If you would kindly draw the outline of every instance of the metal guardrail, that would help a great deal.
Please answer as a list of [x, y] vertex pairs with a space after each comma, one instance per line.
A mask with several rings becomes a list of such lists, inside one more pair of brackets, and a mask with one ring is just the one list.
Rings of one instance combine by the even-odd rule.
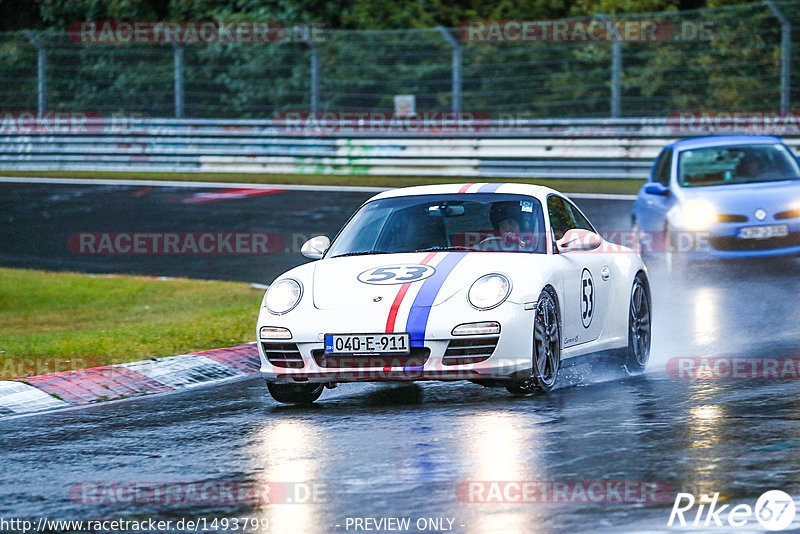
[[[464, 177], [573, 178], [645, 179], [660, 148], [674, 139], [704, 134], [670, 119], [649, 119], [517, 120], [512, 122], [475, 120], [450, 128], [435, 128], [411, 121], [398, 128], [352, 121], [341, 121], [318, 127], [299, 128], [280, 121], [264, 120], [194, 120], [162, 119], [108, 120], [92, 118], [61, 126], [52, 118], [23, 121], [0, 129], [0, 169], [34, 171], [71, 170], [102, 171], [197, 172], [236, 172], [301, 174], [452, 176]], [[724, 130], [749, 132], [736, 122], [719, 120], [714, 127]], [[795, 137], [784, 138], [793, 149], [800, 149], [800, 135], [794, 131]]]

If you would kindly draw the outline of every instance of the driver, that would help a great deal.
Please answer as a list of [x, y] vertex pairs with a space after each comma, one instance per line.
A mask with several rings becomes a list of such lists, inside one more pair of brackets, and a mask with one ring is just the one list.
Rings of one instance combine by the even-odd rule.
[[500, 243], [501, 250], [517, 250], [529, 248], [531, 244], [523, 239], [523, 235], [528, 239], [528, 235], [531, 235], [530, 221], [532, 217], [526, 217], [524, 212], [521, 211], [520, 201], [508, 201], [506, 202], [497, 202], [493, 204], [490, 210], [490, 220]]
[[737, 176], [749, 178], [754, 178], [758, 176], [762, 169], [761, 161], [759, 159], [755, 154], [749, 153], [745, 153], [745, 154], [738, 163], [735, 170]]

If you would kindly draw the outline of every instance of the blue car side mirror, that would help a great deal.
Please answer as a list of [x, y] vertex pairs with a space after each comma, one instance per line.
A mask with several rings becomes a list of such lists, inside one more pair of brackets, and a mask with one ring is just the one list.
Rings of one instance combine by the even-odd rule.
[[669, 188], [658, 182], [650, 182], [644, 185], [644, 192], [647, 194], [654, 195], [669, 196], [670, 193]]

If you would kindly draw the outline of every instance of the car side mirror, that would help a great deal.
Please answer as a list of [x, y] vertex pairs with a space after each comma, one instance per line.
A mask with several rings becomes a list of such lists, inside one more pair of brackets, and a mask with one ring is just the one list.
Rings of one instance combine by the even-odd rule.
[[330, 246], [330, 239], [326, 236], [317, 236], [310, 239], [303, 244], [301, 248], [301, 254], [307, 258], [314, 259], [321, 259]]
[[644, 193], [652, 195], [669, 196], [670, 192], [669, 188], [658, 182], [650, 182], [644, 185]]
[[567, 231], [561, 239], [557, 241], [558, 250], [563, 253], [567, 252], [582, 251], [590, 251], [596, 249], [602, 245], [602, 238], [597, 234], [591, 231], [582, 229], [572, 229]]

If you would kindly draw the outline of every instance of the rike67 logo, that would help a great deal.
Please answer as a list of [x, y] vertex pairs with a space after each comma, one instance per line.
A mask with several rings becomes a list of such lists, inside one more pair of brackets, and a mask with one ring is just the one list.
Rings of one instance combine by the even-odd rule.
[[744, 503], [735, 505], [719, 504], [719, 493], [715, 493], [710, 497], [704, 493], [696, 500], [694, 495], [687, 493], [677, 493], [667, 525], [691, 528], [715, 526], [720, 527], [724, 526], [738, 528], [752, 525], [752, 521], [756, 520], [764, 530], [777, 531], [783, 530], [791, 526], [794, 520], [796, 511], [795, 503], [790, 495], [780, 490], [770, 490], [761, 495], [753, 506]]

